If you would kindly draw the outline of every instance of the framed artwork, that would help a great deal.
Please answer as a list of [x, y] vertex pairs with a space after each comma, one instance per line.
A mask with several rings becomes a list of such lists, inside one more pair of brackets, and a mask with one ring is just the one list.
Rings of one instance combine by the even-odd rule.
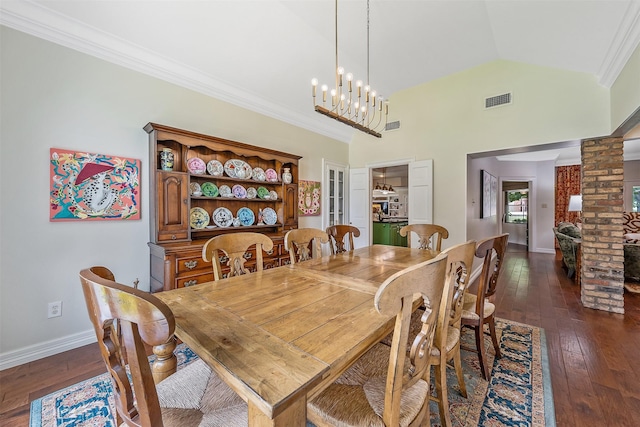
[[497, 204], [498, 184], [497, 179], [495, 176], [491, 175], [491, 185], [490, 208], [490, 215], [493, 216], [497, 215]]
[[140, 160], [101, 154], [79, 152], [56, 148], [50, 148], [50, 221], [91, 220], [140, 220], [140, 184], [139, 180]]
[[481, 192], [481, 209], [480, 218], [487, 218], [491, 216], [491, 174], [484, 170], [481, 170], [481, 181], [482, 185]]
[[311, 181], [299, 180], [298, 187], [298, 215], [303, 216], [315, 216], [320, 215], [321, 197], [321, 183], [316, 181]]

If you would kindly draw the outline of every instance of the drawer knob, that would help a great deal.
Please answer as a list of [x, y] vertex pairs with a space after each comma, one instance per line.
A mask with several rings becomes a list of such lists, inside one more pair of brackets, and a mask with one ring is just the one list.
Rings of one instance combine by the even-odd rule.
[[267, 256], [268, 255], [272, 255], [274, 252], [273, 248], [272, 250], [266, 251]]
[[186, 281], [184, 282], [184, 286], [187, 287], [192, 286], [197, 284], [197, 279], [193, 279], [193, 280]]
[[220, 263], [223, 264], [227, 263], [229, 260], [229, 258], [225, 255], [224, 255], [219, 258]]
[[177, 239], [176, 235], [172, 235], [171, 238], [172, 240], [176, 240]]
[[187, 269], [191, 270], [195, 268], [198, 264], [198, 261], [194, 260], [190, 260], [192, 261], [185, 261], [185, 263], [184, 264]]
[[248, 252], [245, 252], [243, 256], [244, 259], [248, 260], [252, 258], [252, 254]]

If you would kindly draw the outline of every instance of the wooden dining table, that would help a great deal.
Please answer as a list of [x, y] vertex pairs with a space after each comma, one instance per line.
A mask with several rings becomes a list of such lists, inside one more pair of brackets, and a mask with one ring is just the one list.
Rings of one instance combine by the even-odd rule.
[[[374, 296], [379, 286], [389, 277], [407, 267], [436, 257], [437, 252], [391, 246], [374, 245], [346, 253], [324, 257], [254, 273], [154, 294], [170, 307], [175, 316], [177, 337], [188, 346], [202, 359], [234, 390], [247, 402], [249, 426], [304, 426], [306, 422], [306, 403], [329, 385], [367, 350], [393, 330], [394, 318], [379, 314], [374, 307]], [[156, 380], [170, 372], [153, 372]], [[163, 347], [156, 354], [171, 354]]]

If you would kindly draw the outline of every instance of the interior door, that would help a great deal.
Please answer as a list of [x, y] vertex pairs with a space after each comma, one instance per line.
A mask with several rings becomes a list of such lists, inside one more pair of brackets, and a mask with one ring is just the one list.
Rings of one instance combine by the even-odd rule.
[[[410, 224], [429, 224], [433, 223], [433, 159], [411, 162], [410, 161], [408, 175], [408, 220]], [[412, 239], [412, 246], [417, 248], [418, 239]]]
[[354, 239], [354, 244], [355, 248], [363, 247], [369, 245], [371, 241], [370, 235], [371, 229], [371, 221], [370, 214], [371, 210], [370, 193], [370, 172], [369, 168], [360, 168], [356, 169], [350, 169], [349, 174], [349, 223], [360, 230], [360, 237]]

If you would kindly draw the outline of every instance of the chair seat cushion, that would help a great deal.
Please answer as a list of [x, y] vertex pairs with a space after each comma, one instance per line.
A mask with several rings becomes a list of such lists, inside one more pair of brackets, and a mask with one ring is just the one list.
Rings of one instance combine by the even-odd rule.
[[[319, 418], [332, 425], [347, 426], [375, 426], [384, 427], [383, 417], [385, 390], [390, 348], [383, 344], [379, 343], [369, 350], [332, 384], [315, 398], [308, 403], [308, 411], [310, 419]], [[420, 412], [428, 397], [429, 387], [425, 381], [419, 379], [414, 385], [404, 390], [401, 399], [400, 426], [408, 426]]]
[[[471, 320], [478, 321], [479, 317], [477, 313], [475, 313], [475, 309], [477, 297], [475, 294], [465, 293], [463, 303], [463, 308], [461, 318]], [[484, 317], [485, 319], [492, 315], [495, 311], [495, 305], [487, 300], [485, 298], [484, 309]]]
[[[460, 339], [460, 330], [461, 329], [449, 326], [448, 328], [447, 335], [445, 353], [449, 352], [456, 346]], [[435, 343], [431, 350], [432, 356], [436, 357], [440, 357], [440, 349], [435, 346]]]
[[199, 359], [158, 383], [156, 387], [161, 408], [165, 427], [172, 426], [224, 427], [247, 426], [248, 412], [246, 403], [211, 370], [203, 360]]

